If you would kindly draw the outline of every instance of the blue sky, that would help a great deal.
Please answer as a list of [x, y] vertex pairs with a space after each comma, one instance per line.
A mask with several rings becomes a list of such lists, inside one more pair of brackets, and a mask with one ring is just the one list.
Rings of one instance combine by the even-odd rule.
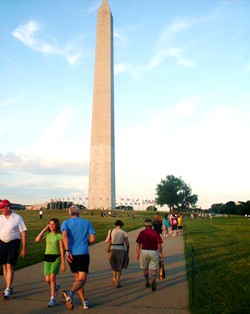
[[[156, 185], [169, 174], [180, 177], [192, 187], [192, 192], [199, 196], [198, 207], [207, 208], [212, 204], [233, 201], [246, 201], [250, 199], [250, 148], [249, 144], [250, 124], [250, 24], [249, 19], [250, 1], [128, 0], [108, 0], [114, 21], [115, 114], [116, 188], [117, 200], [124, 198], [154, 199]], [[29, 1], [1, 0], [0, 4], [1, 20], [0, 34], [1, 38], [0, 59], [0, 106], [1, 118], [0, 141], [0, 198], [6, 198], [14, 202], [27, 204], [44, 202], [56, 198], [85, 198], [88, 193], [88, 174], [92, 105], [96, 19], [97, 11], [102, 1], [93, 0], [55, 1], [39, 0]]]

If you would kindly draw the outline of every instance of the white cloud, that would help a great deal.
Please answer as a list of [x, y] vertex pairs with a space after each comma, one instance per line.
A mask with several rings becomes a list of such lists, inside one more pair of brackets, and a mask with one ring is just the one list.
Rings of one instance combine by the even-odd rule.
[[81, 64], [80, 63], [81, 58], [82, 54], [80, 52], [74, 55], [68, 56], [67, 58], [68, 62], [73, 66]]
[[86, 10], [88, 14], [90, 14], [97, 11], [100, 7], [102, 2], [103, 1], [98, 1], [95, 3]]
[[61, 56], [66, 59], [69, 64], [74, 66], [80, 64], [80, 60], [81, 54], [80, 52], [72, 53], [73, 45], [72, 43], [68, 44], [64, 47], [60, 47], [56, 42], [56, 40], [52, 40], [52, 42], [49, 42], [41, 37], [43, 36], [41, 25], [37, 21], [31, 20], [25, 24], [21, 24], [14, 30], [12, 34], [15, 38], [19, 40], [25, 45], [37, 52], [42, 53], [48, 55], [57, 55]]
[[41, 39], [36, 37], [38, 32], [41, 31], [41, 26], [35, 21], [30, 20], [27, 24], [22, 24], [18, 26], [18, 28], [13, 31], [12, 35], [33, 50], [47, 54], [63, 54], [63, 50], [56, 47], [55, 44], [50, 44], [45, 42]]
[[116, 30], [113, 35], [114, 35], [114, 39], [116, 39], [117, 43], [118, 41], [120, 45], [123, 49], [127, 47], [129, 40], [129, 38], [127, 34], [123, 32], [119, 32]]
[[79, 160], [78, 162], [66, 161], [58, 161], [60, 160], [52, 161], [47, 159], [42, 156], [30, 155], [22, 153], [8, 153], [6, 154], [0, 154], [0, 162], [1, 174], [19, 172], [32, 174], [37, 175], [83, 175], [87, 173], [88, 163], [84, 163]]
[[168, 48], [164, 49], [160, 49], [152, 58], [149, 62], [148, 66], [148, 70], [152, 70], [159, 66], [169, 57], [173, 57], [176, 59], [177, 63], [184, 67], [191, 68], [195, 67], [194, 66], [194, 62], [191, 60], [183, 56], [183, 50], [182, 50], [179, 48]]
[[196, 25], [196, 21], [191, 19], [181, 19], [183, 20], [178, 20], [174, 21], [168, 25], [167, 25], [165, 29], [160, 36], [158, 43], [159, 46], [161, 46], [169, 41], [173, 36], [177, 34], [185, 31], [192, 27], [195, 23]]
[[127, 72], [134, 78], [137, 80], [140, 80], [142, 77], [142, 72], [141, 68], [137, 67], [133, 65], [128, 62], [124, 63], [121, 63], [117, 65], [114, 66], [114, 74], [116, 75]]

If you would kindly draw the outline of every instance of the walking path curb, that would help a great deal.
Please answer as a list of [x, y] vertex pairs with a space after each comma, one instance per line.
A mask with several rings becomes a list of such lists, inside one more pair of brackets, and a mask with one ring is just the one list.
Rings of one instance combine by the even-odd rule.
[[[126, 313], [135, 314], [173, 313], [188, 314], [188, 285], [186, 277], [186, 273], [183, 238], [179, 236], [175, 238], [171, 237], [163, 238], [163, 252], [166, 271], [166, 279], [161, 281], [157, 280], [157, 290], [153, 292], [150, 288], [144, 288], [144, 277], [135, 256], [135, 240], [140, 230], [136, 230], [128, 233], [130, 244], [130, 262], [127, 270], [124, 270], [121, 279], [122, 287], [115, 289], [111, 279], [112, 275], [107, 257], [107, 253], [104, 250], [104, 242], [97, 243], [90, 247], [90, 273], [85, 288], [86, 292], [86, 296], [92, 303], [92, 307], [88, 310], [96, 314], [117, 313], [121, 314]], [[15, 272], [14, 288], [15, 294], [11, 296], [10, 300], [0, 299], [0, 312], [4, 314], [29, 314], [58, 313], [62, 314], [71, 312], [76, 314], [86, 311], [82, 309], [81, 302], [77, 294], [74, 297], [75, 303], [75, 307], [73, 311], [67, 310], [60, 293], [57, 298], [58, 304], [55, 308], [48, 308], [47, 304], [50, 298], [49, 287], [45, 282], [43, 275], [43, 262]], [[58, 275], [57, 280], [61, 285], [61, 289], [69, 289], [73, 281], [73, 276], [67, 266], [67, 271]], [[4, 279], [0, 277], [0, 288], [4, 291]]]

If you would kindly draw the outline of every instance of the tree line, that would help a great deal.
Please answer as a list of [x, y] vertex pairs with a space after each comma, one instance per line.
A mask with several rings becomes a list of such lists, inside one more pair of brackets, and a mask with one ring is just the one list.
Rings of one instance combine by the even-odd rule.
[[230, 201], [224, 204], [222, 203], [217, 203], [212, 205], [210, 209], [210, 211], [217, 214], [236, 215], [250, 215], [250, 202], [249, 200], [245, 202], [239, 202], [235, 203], [234, 201]]

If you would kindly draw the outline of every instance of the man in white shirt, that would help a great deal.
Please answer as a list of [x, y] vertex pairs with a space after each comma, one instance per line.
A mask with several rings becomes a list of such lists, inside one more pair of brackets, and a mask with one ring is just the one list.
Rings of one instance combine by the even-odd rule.
[[0, 203], [0, 210], [2, 214], [0, 217], [0, 262], [3, 266], [3, 271], [4, 277], [6, 284], [6, 288], [3, 293], [3, 298], [8, 299], [13, 292], [13, 288], [12, 286], [14, 278], [14, 267], [17, 263], [19, 251], [22, 242], [22, 247], [21, 251], [20, 256], [25, 257], [27, 253], [26, 252], [26, 231], [27, 229], [21, 216], [11, 211], [11, 203], [7, 200], [2, 200]]

